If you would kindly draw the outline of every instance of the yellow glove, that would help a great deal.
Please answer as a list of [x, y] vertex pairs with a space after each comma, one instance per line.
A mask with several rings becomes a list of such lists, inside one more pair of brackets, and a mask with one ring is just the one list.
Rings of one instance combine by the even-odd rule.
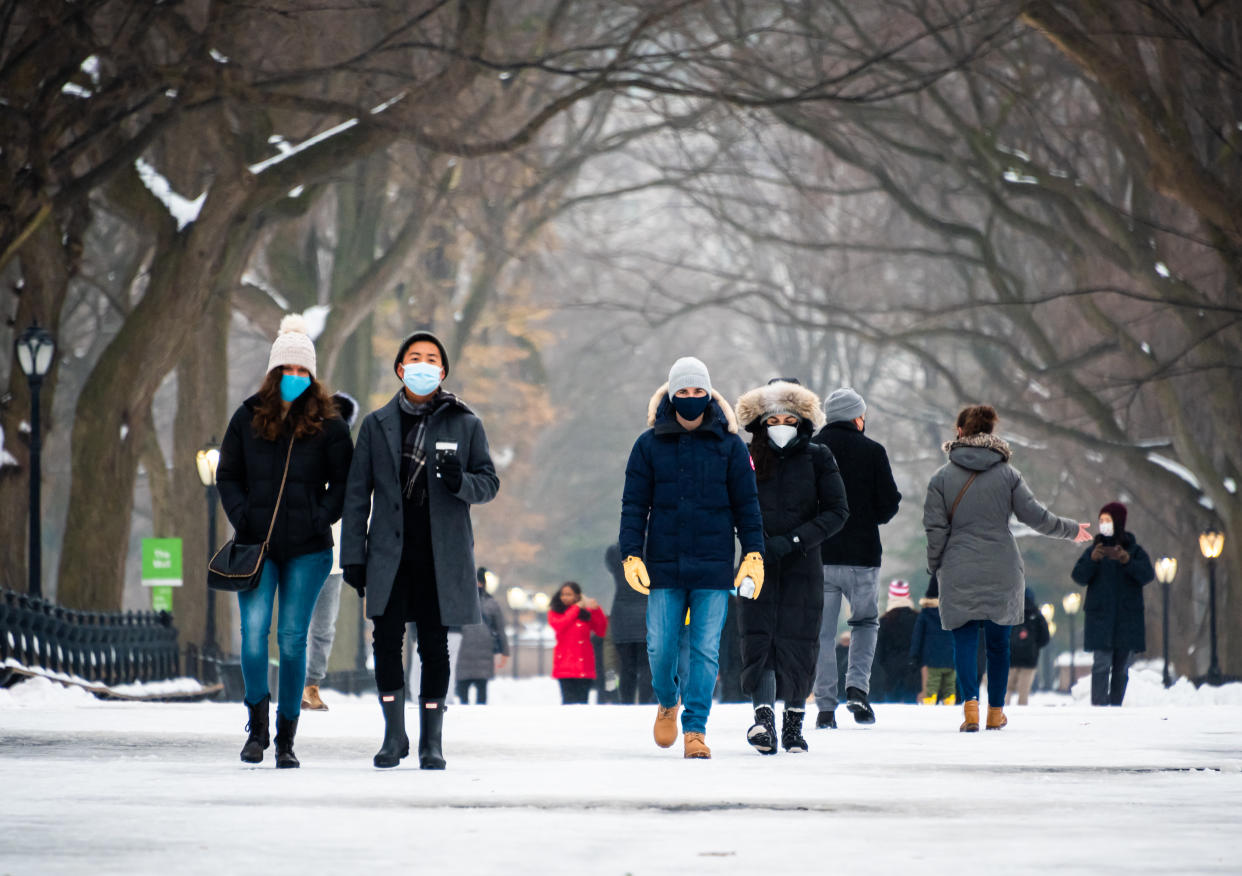
[[623, 562], [624, 576], [630, 587], [641, 594], [648, 595], [650, 591], [650, 579], [643, 560], [636, 556], [627, 556]]
[[751, 552], [744, 556], [735, 579], [735, 587], [740, 588], [744, 578], [749, 577], [753, 580], [755, 587], [752, 599], [758, 599], [764, 583], [764, 564], [762, 555], [757, 552]]

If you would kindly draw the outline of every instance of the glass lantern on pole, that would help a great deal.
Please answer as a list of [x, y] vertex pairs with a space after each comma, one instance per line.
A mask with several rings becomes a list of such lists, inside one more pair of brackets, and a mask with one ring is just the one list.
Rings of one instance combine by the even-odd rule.
[[1218, 658], [1216, 580], [1216, 563], [1223, 550], [1224, 534], [1215, 530], [1207, 530], [1199, 536], [1200, 550], [1208, 562], [1209, 578], [1209, 620], [1210, 642], [1210, 662], [1206, 683], [1217, 686], [1223, 683], [1223, 677]]
[[40, 392], [42, 383], [54, 361], [55, 343], [49, 332], [34, 322], [19, 335], [15, 343], [18, 364], [27, 379], [30, 391], [30, 451], [28, 541], [28, 594], [39, 599], [42, 594], [41, 494], [41, 419]]
[[1176, 559], [1171, 557], [1162, 557], [1155, 562], [1156, 577], [1162, 586], [1162, 640], [1163, 660], [1162, 681], [1165, 688], [1170, 687], [1172, 683], [1169, 670], [1169, 604], [1170, 586], [1176, 575], [1178, 563]]
[[1069, 620], [1070, 656], [1068, 690], [1071, 691], [1076, 680], [1076, 632], [1075, 617], [1081, 607], [1082, 601], [1082, 594], [1076, 591], [1072, 591], [1063, 597], [1062, 606]]

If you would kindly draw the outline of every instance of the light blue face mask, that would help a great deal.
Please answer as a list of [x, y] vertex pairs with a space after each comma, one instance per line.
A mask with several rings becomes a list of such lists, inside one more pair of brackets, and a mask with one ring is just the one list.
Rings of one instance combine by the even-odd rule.
[[312, 379], [308, 376], [285, 374], [281, 376], [280, 389], [282, 400], [287, 403], [292, 403], [304, 392], [308, 389]]
[[417, 363], [408, 363], [404, 365], [402, 381], [413, 395], [423, 397], [428, 396], [435, 392], [441, 382], [441, 367], [430, 363], [421, 362]]

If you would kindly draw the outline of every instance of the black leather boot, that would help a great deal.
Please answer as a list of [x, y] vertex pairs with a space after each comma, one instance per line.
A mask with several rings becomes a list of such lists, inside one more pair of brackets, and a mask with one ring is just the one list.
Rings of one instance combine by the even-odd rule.
[[293, 744], [299, 719], [288, 719], [280, 715], [278, 710], [276, 719], [277, 733], [275, 738], [276, 760], [276, 767], [280, 769], [300, 767], [300, 763], [294, 753]]
[[270, 743], [269, 726], [269, 716], [270, 694], [264, 697], [256, 704], [245, 703], [249, 713], [249, 719], [245, 729], [249, 732], [249, 736], [240, 753], [240, 759], [247, 763], [260, 763], [263, 758], [263, 753]]
[[442, 749], [442, 731], [445, 703], [444, 699], [419, 699], [420, 728], [419, 755], [420, 770], [443, 770], [446, 765]]
[[409, 742], [404, 719], [405, 695], [404, 688], [389, 692], [382, 692], [378, 695], [385, 723], [385, 733], [381, 749], [374, 755], [373, 763], [376, 768], [387, 768], [396, 767], [401, 759], [409, 755]]

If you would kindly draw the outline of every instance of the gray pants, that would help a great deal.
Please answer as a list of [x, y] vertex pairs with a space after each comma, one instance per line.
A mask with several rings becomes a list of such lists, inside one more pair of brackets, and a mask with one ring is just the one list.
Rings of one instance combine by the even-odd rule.
[[319, 594], [309, 626], [305, 685], [320, 685], [326, 674], [329, 659], [335, 636], [335, 630], [339, 607], [342, 576], [338, 573], [328, 576]]
[[869, 693], [869, 682], [879, 628], [877, 591], [879, 567], [843, 566], [825, 565], [824, 570], [824, 603], [821, 621], [816, 677], [813, 690], [818, 708], [825, 711], [834, 710], [839, 702], [838, 675], [836, 652], [836, 633], [842, 598], [848, 601], [851, 611], [848, 621], [851, 631], [845, 685]]

